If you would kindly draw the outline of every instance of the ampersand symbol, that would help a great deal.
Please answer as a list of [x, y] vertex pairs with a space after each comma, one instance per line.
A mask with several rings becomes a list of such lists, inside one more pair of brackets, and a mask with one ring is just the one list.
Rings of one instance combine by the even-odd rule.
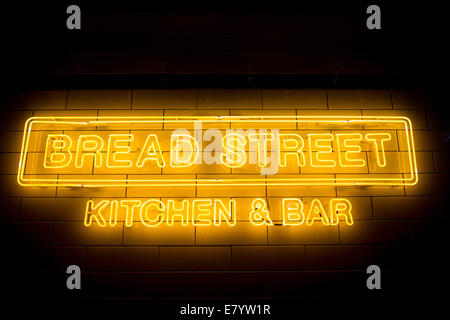
[[252, 210], [249, 215], [250, 220], [253, 224], [258, 225], [266, 224], [267, 225], [273, 225], [273, 223], [269, 215], [269, 210], [267, 210], [267, 205], [265, 200], [263, 199], [257, 198], [259, 199], [255, 199], [252, 203]]

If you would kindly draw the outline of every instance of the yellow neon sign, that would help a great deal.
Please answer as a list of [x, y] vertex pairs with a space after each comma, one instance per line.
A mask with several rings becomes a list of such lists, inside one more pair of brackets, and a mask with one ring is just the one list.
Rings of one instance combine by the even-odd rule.
[[[116, 226], [119, 216], [125, 221], [125, 227], [132, 227], [134, 222], [140, 222], [145, 226], [151, 228], [157, 227], [164, 223], [169, 226], [173, 226], [176, 217], [181, 225], [186, 227], [190, 224], [201, 227], [206, 226], [219, 226], [224, 222], [230, 227], [236, 226], [237, 208], [235, 199], [226, 200], [218, 199], [195, 199], [191, 200], [183, 199], [178, 209], [174, 207], [175, 202], [172, 198], [164, 202], [158, 199], [149, 199], [145, 201], [125, 199], [119, 200], [89, 200], [86, 205], [84, 224], [89, 227], [95, 224], [101, 227]], [[349, 225], [353, 225], [352, 207], [350, 201], [346, 199], [336, 198], [330, 199], [328, 206], [324, 206], [322, 200], [315, 199], [309, 204], [305, 205], [301, 199], [293, 198], [282, 199], [282, 225], [297, 226], [305, 223], [309, 226], [318, 223], [327, 226], [336, 225], [341, 222]], [[248, 213], [248, 219], [254, 226], [269, 226], [274, 224], [267, 206], [267, 200], [260, 198], [252, 200], [251, 209]]]
[[[341, 116], [225, 116], [175, 117], [32, 117], [26, 121], [24, 133], [18, 175], [18, 183], [24, 186], [44, 186], [96, 187], [119, 186], [133, 187], [156, 186], [254, 186], [337, 185], [341, 186], [362, 185], [415, 185], [418, 180], [412, 125], [407, 117]], [[182, 170], [202, 163], [206, 148], [187, 130], [182, 133], [174, 131], [167, 146], [163, 146], [160, 133], [164, 132], [164, 125], [174, 123], [181, 128], [191, 128], [203, 123], [210, 127], [216, 124], [218, 128], [228, 127], [231, 132], [226, 132], [219, 141], [220, 156], [216, 165], [232, 170], [247, 166], [252, 161], [261, 169], [269, 169], [268, 165], [277, 165], [274, 172], [267, 171], [253, 177], [242, 178], [238, 175], [199, 177], [177, 179], [163, 173], [166, 167], [176, 170]], [[385, 153], [387, 144], [396, 140], [390, 132], [404, 136], [407, 146], [407, 158], [405, 171], [394, 175], [369, 172], [367, 163], [369, 155], [374, 155], [376, 168], [389, 166]], [[162, 169], [162, 174], [126, 176], [126, 170], [150, 167]], [[32, 143], [44, 144], [43, 161], [33, 162]], [[296, 130], [281, 129], [276, 133], [261, 132], [282, 123], [296, 123]], [[94, 170], [88, 174], [76, 171], [88, 168], [91, 160], [93, 168], [102, 168], [108, 177], [99, 177]], [[287, 168], [290, 163], [298, 168], [297, 173], [278, 174], [278, 168]], [[357, 176], [345, 173], [335, 174], [337, 169], [368, 169], [364, 171], [357, 171]], [[252, 126], [260, 132], [243, 133], [240, 125], [245, 128]], [[138, 133], [147, 133], [145, 142], [138, 142]], [[68, 169], [70, 174], [58, 177], [50, 176]], [[125, 174], [115, 175], [107, 170], [124, 170]], [[311, 216], [322, 210], [318, 206]], [[164, 157], [165, 152], [170, 153], [170, 159]], [[68, 132], [75, 134], [74, 138]], [[320, 174], [328, 175], [322, 178]]]

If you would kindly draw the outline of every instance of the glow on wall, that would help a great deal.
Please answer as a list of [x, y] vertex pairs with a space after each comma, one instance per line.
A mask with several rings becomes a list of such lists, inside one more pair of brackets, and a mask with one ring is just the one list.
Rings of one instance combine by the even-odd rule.
[[[418, 180], [412, 125], [407, 117], [339, 116], [222, 116], [176, 117], [35, 117], [28, 119], [25, 125], [17, 182], [24, 186], [47, 187], [103, 188], [112, 187], [142, 188], [156, 186], [177, 188], [186, 186], [219, 188], [231, 186], [252, 188], [259, 186], [288, 188], [294, 186], [391, 186], [414, 185]], [[227, 224], [232, 227], [236, 222], [237, 205], [233, 200], [209, 199], [197, 199], [176, 204], [155, 199], [141, 200], [103, 200], [88, 200], [86, 204], [85, 225], [114, 226], [119, 209], [125, 212], [125, 225], [132, 226], [134, 216], [139, 216], [142, 223], [149, 227], [156, 227], [163, 223], [172, 224], [176, 215], [183, 225], [190, 223], [200, 226]], [[353, 224], [351, 203], [347, 199], [333, 198], [325, 204], [316, 198], [307, 206], [298, 198], [282, 198], [283, 225], [311, 224], [319, 222], [325, 225], [334, 225], [342, 221], [349, 225]], [[248, 219], [255, 225], [273, 225], [265, 198], [254, 198]]]

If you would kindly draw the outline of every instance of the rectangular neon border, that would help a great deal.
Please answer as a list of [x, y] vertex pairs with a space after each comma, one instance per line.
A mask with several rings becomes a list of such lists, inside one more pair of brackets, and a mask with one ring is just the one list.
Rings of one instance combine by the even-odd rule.
[[[21, 186], [32, 186], [45, 187], [56, 186], [79, 187], [125, 187], [166, 186], [262, 186], [297, 186], [301, 185], [344, 186], [364, 186], [387, 185], [395, 186], [414, 185], [418, 183], [418, 174], [411, 119], [403, 116], [198, 116], [194, 117], [188, 116], [135, 116], [131, 117], [93, 116], [79, 117], [31, 117], [26, 121], [24, 130], [17, 181]], [[24, 172], [29, 141], [32, 125], [36, 123], [50, 123], [86, 125], [90, 124], [113, 123], [165, 123], [194, 122], [194, 121], [226, 123], [290, 122], [296, 122], [298, 131], [298, 123], [315, 123], [319, 122], [330, 123], [367, 123], [371, 122], [390, 123], [403, 123], [406, 133], [409, 159], [411, 171], [408, 178], [336, 178], [332, 179], [326, 178], [277, 178], [245, 179], [241, 178], [201, 179], [186, 179], [180, 180], [156, 179], [138, 180], [122, 179], [118, 180], [112, 179], [87, 180], [75, 179], [28, 179], [24, 177]]]

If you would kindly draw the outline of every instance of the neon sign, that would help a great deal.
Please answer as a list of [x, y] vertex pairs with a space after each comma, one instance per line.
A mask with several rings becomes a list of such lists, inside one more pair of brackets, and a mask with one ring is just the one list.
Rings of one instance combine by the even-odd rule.
[[[47, 187], [51, 186], [87, 188], [120, 187], [134, 188], [156, 186], [184, 187], [264, 186], [268, 187], [313, 186], [394, 186], [415, 185], [418, 180], [412, 125], [407, 117], [338, 116], [226, 116], [174, 117], [35, 117], [28, 119], [25, 125], [17, 182], [23, 186]], [[150, 229], [164, 223], [170, 226], [177, 222], [184, 226], [217, 226], [225, 223], [231, 227], [235, 226], [238, 207], [235, 200], [209, 199], [200, 198], [191, 200], [132, 199], [90, 200], [86, 203], [84, 224], [88, 227], [94, 223], [102, 227], [116, 225], [120, 215], [128, 228], [137, 220]], [[352, 206], [348, 199], [334, 198], [324, 201], [318, 198], [307, 204], [298, 198], [282, 198], [282, 225], [292, 226], [319, 223], [329, 226], [342, 222], [348, 225], [353, 225]], [[257, 198], [252, 200], [251, 209], [246, 212], [249, 221], [256, 226], [274, 225], [266, 199]]]
[[[113, 200], [88, 200], [86, 207], [84, 224], [88, 227], [95, 223], [102, 227], [108, 226], [112, 227], [117, 224], [119, 213], [123, 216], [126, 227], [131, 227], [135, 221], [137, 216], [142, 224], [148, 227], [157, 227], [164, 223], [172, 227], [177, 220], [183, 227], [191, 224], [195, 226], [218, 226], [224, 223], [231, 227], [236, 226], [236, 200], [232, 199], [225, 201], [221, 199], [195, 199], [191, 201], [185, 199], [178, 202], [170, 199], [165, 203], [158, 199], [150, 199], [142, 201], [137, 199]], [[329, 208], [325, 208], [321, 200], [315, 199], [306, 207], [300, 198], [286, 198], [282, 200], [283, 225], [297, 226], [302, 224], [311, 225], [316, 222], [326, 225], [337, 225], [341, 219], [348, 225], [353, 225], [352, 206], [348, 199], [334, 198], [329, 201]], [[267, 207], [267, 203], [265, 199], [258, 198], [253, 200], [248, 220], [254, 225], [261, 226], [274, 224]]]
[[[75, 117], [31, 118], [27, 121], [24, 134], [18, 177], [19, 184], [26, 186], [56, 186], [89, 187], [126, 186], [131, 187], [154, 186], [279, 185], [413, 185], [417, 183], [417, 168], [411, 122], [405, 117], [230, 117]], [[200, 164], [218, 166], [232, 174], [228, 177], [206, 178], [199, 177], [175, 179], [163, 170], [170, 167], [173, 173], [186, 173], [183, 169]], [[253, 177], [241, 178], [232, 171], [243, 167], [255, 164], [261, 170]], [[180, 127], [189, 129], [164, 130], [163, 126], [168, 123], [177, 123]], [[393, 163], [399, 168], [399, 172], [385, 172], [380, 170]], [[281, 175], [282, 168], [292, 164], [299, 170]], [[123, 174], [137, 174], [142, 176], [114, 177], [114, 169], [120, 169]], [[37, 153], [30, 152], [30, 141], [42, 147]], [[77, 177], [52, 177], [53, 174], [76, 173]], [[399, 151], [396, 146], [399, 139], [405, 142], [405, 151]], [[202, 129], [206, 125], [226, 126], [226, 129]], [[286, 124], [292, 125], [292, 129], [277, 129]], [[333, 174], [333, 177], [316, 177], [317, 174]], [[213, 136], [215, 140], [206, 145], [205, 140], [210, 141]], [[150, 167], [152, 174], [146, 172]]]

